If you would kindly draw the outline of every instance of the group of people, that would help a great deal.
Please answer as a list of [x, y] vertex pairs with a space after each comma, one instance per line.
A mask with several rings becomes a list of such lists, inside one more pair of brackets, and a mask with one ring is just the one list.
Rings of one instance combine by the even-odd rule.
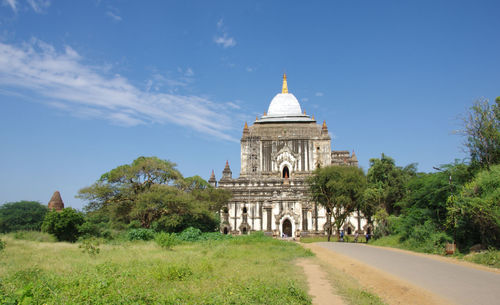
[[[370, 239], [371, 239], [371, 235], [367, 232], [365, 235], [366, 242], [367, 244]], [[344, 232], [342, 229], [340, 232], [340, 241], [343, 242], [344, 240]], [[360, 233], [356, 232], [354, 238], [354, 242], [358, 243], [359, 234]]]

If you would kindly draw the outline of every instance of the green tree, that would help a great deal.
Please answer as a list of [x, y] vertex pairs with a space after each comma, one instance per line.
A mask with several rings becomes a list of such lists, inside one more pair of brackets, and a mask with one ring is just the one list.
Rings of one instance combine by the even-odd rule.
[[[455, 196], [451, 196], [448, 200], [448, 213], [447, 222], [448, 226], [457, 231], [458, 237], [463, 245], [468, 243], [480, 241], [485, 246], [490, 245], [500, 247], [500, 165], [494, 165], [488, 170], [484, 170], [478, 173], [472, 181], [464, 185], [459, 193]], [[479, 241], [475, 238], [478, 233]]]
[[47, 207], [35, 201], [20, 201], [18, 202], [6, 203], [0, 207], [0, 233], [5, 233], [13, 231], [26, 230], [40, 230], [45, 215], [48, 211]]
[[316, 169], [313, 175], [308, 179], [313, 199], [327, 210], [327, 220], [329, 224], [328, 229], [328, 240], [329, 242], [332, 234], [332, 225], [334, 225], [338, 236], [340, 235], [340, 230], [346, 219], [355, 209], [359, 201], [361, 201], [364, 188], [366, 184], [366, 179], [364, 173], [360, 168], [347, 166], [331, 166], [317, 169]]
[[465, 146], [468, 150], [471, 158], [471, 163], [481, 168], [489, 168], [491, 165], [500, 163], [500, 97], [497, 97], [494, 103], [490, 104], [488, 99], [483, 99], [476, 101], [463, 118], [463, 130], [460, 132], [466, 137]]
[[367, 174], [368, 187], [370, 190], [366, 196], [372, 206], [378, 202], [389, 214], [398, 213], [400, 208], [395, 204], [398, 202], [405, 196], [406, 189], [405, 187], [407, 182], [416, 172], [416, 164], [411, 164], [403, 168], [403, 167], [396, 166], [394, 159], [382, 154], [381, 159], [375, 158], [370, 159], [370, 167]]
[[213, 231], [217, 229], [219, 222], [218, 214], [223, 205], [227, 204], [231, 194], [226, 191], [213, 188], [199, 176], [184, 178], [175, 168], [175, 164], [155, 157], [140, 157], [131, 164], [120, 166], [103, 175], [94, 185], [80, 190], [78, 197], [90, 202], [85, 209], [92, 213], [100, 213], [110, 215], [114, 222], [127, 224], [131, 222], [138, 222], [144, 228], [152, 228], [172, 232], [178, 232], [190, 226], [196, 227], [204, 231]]
[[383, 187], [381, 183], [374, 183], [367, 186], [363, 193], [363, 199], [361, 204], [360, 209], [366, 219], [368, 223], [373, 223], [372, 218], [375, 214], [379, 208], [383, 206], [383, 202], [385, 198], [384, 195], [384, 191]]
[[85, 221], [84, 214], [72, 208], [64, 208], [61, 212], [53, 211], [49, 211], [46, 215], [42, 225], [42, 231], [52, 234], [60, 241], [64, 241], [75, 242], [80, 235], [80, 227]]
[[88, 201], [85, 210], [89, 212], [98, 211], [108, 213], [112, 216], [114, 221], [129, 223], [131, 220], [130, 216], [139, 195], [148, 191], [152, 186], [160, 184], [168, 185], [182, 179], [180, 172], [175, 168], [176, 164], [166, 160], [162, 160], [156, 157], [139, 157], [130, 164], [120, 166], [102, 175], [100, 179], [91, 186], [81, 189], [76, 197]]

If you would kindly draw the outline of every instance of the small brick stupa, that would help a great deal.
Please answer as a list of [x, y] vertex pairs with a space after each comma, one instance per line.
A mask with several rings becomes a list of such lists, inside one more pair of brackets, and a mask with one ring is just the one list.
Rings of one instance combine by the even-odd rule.
[[53, 209], [57, 211], [62, 211], [64, 208], [64, 202], [63, 202], [59, 191], [55, 191], [48, 204], [48, 205], [49, 210], [53, 210]]

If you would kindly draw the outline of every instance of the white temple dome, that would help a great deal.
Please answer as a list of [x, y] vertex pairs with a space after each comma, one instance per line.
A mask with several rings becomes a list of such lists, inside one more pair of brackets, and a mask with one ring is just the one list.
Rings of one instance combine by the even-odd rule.
[[268, 109], [267, 116], [298, 116], [302, 115], [301, 107], [298, 101], [294, 95], [289, 93], [278, 93], [273, 99], [270, 104]]

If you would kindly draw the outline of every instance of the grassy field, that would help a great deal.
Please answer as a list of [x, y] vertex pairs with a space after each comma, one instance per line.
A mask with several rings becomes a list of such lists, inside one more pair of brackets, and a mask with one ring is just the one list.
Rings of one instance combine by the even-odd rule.
[[170, 251], [162, 249], [153, 242], [125, 242], [113, 245], [100, 245], [98, 254], [92, 255], [82, 251], [77, 244], [20, 240], [3, 234], [6, 247], [0, 254], [0, 304], [227, 304], [311, 304], [311, 299], [307, 294], [306, 281], [300, 268], [292, 263], [295, 258], [313, 255], [295, 243], [276, 240], [259, 235], [244, 236], [227, 240], [186, 243], [176, 246]]

